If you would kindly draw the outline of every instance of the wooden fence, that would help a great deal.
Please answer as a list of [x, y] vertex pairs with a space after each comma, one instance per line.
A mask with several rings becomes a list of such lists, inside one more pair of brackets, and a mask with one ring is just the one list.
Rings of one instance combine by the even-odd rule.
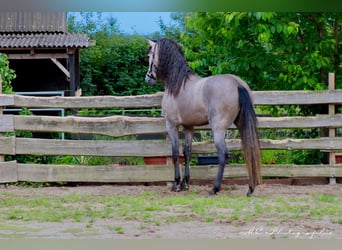
[[[0, 115], [0, 155], [30, 155], [115, 156], [119, 157], [170, 156], [171, 152], [170, 142], [166, 140], [127, 140], [119, 139], [123, 136], [162, 133], [166, 133], [164, 118], [116, 116], [97, 118], [70, 116], [65, 117], [43, 116]], [[329, 164], [309, 165], [264, 165], [262, 171], [264, 177], [342, 177], [342, 165], [335, 164], [335, 153], [342, 149], [342, 139], [335, 135], [336, 128], [342, 127], [342, 114], [335, 114], [335, 105], [342, 105], [342, 90], [334, 90], [334, 74], [329, 74], [330, 90], [320, 91], [254, 91], [254, 100], [256, 105], [279, 105], [288, 104], [309, 105], [316, 104], [329, 106], [329, 114], [303, 117], [259, 117], [259, 129], [328, 128], [329, 136], [310, 139], [285, 138], [281, 140], [261, 139], [261, 148], [266, 149], [305, 150], [316, 149], [330, 153]], [[112, 165], [100, 166], [33, 164], [24, 164], [13, 161], [2, 161], [0, 165], [0, 183], [23, 181], [40, 182], [138, 182], [171, 181], [173, 177], [173, 166], [116, 166]], [[152, 95], [130, 96], [125, 97], [109, 96], [85, 97], [33, 97], [14, 95], [0, 95], [0, 107], [33, 108], [61, 108], [70, 109], [93, 108], [160, 108], [162, 93]], [[58, 132], [82, 134], [104, 135], [118, 137], [114, 140], [74, 140], [23, 138], [12, 136], [5, 137], [2, 133], [15, 131], [48, 132]], [[216, 177], [217, 166], [192, 166], [191, 171], [191, 179], [210, 179]], [[207, 154], [217, 152], [214, 145], [211, 141], [193, 142], [193, 154]], [[227, 167], [224, 178], [239, 177], [246, 177], [245, 166], [238, 164], [232, 164]], [[227, 139], [229, 150], [240, 150], [240, 139]], [[206, 126], [197, 129], [210, 129]]]

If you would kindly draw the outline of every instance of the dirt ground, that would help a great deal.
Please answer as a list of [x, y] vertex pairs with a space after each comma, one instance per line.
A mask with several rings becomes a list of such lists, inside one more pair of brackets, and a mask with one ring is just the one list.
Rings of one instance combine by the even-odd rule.
[[[148, 224], [142, 228], [139, 222], [114, 219], [97, 219], [89, 229], [86, 222], [41, 223], [31, 221], [27, 222], [12, 220], [6, 222], [13, 230], [0, 226], [0, 238], [6, 238], [43, 239], [47, 238], [62, 239], [150, 239], [158, 238], [163, 239], [251, 239], [255, 238], [268, 239], [276, 238], [327, 239], [342, 239], [342, 224], [332, 223], [329, 219], [316, 221], [308, 220], [301, 218], [285, 221], [281, 221], [276, 218], [264, 218], [255, 220], [251, 222], [239, 221], [215, 221], [210, 223], [199, 221], [168, 223], [161, 225]], [[178, 194], [171, 193], [168, 186], [147, 186], [93, 185], [87, 186], [83, 185], [76, 187], [47, 187], [34, 189], [35, 194], [47, 196], [63, 196], [76, 193], [100, 196], [120, 194], [138, 194], [145, 191], [162, 192], [166, 195], [187, 195], [183, 192]], [[277, 195], [289, 199], [293, 197], [306, 197], [312, 194], [329, 194], [334, 195], [342, 199], [342, 184], [326, 185], [295, 186], [275, 184], [264, 184], [257, 188], [255, 195], [273, 196]], [[246, 185], [224, 185], [219, 195], [245, 195], [247, 189]], [[30, 196], [33, 188], [24, 188], [16, 186], [10, 186], [0, 189], [0, 197], [2, 191], [20, 196]], [[211, 186], [197, 185], [190, 188], [201, 194], [207, 195]], [[121, 234], [108, 229], [108, 225], [121, 226], [125, 232]]]

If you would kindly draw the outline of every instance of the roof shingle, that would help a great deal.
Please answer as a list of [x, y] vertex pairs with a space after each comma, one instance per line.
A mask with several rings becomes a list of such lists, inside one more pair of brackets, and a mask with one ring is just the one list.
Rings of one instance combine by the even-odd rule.
[[66, 47], [85, 48], [89, 46], [90, 42], [89, 38], [86, 34], [76, 33], [18, 33], [5, 33], [1, 34], [0, 32], [0, 48], [61, 48]]

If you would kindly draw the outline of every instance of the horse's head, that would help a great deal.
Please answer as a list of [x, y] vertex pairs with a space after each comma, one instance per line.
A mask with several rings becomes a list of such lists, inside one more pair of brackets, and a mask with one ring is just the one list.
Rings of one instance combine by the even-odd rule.
[[157, 64], [158, 60], [156, 52], [156, 42], [149, 40], [148, 39], [149, 46], [150, 46], [148, 51], [147, 54], [149, 58], [149, 66], [145, 79], [146, 83], [150, 84], [151, 85], [155, 85], [157, 81]]
[[177, 96], [180, 90], [183, 85], [193, 73], [187, 64], [185, 58], [182, 48], [179, 44], [171, 39], [162, 38], [155, 41], [148, 40], [149, 48], [148, 52], [149, 62], [149, 66], [148, 70], [146, 74], [145, 80], [148, 84], [152, 85], [156, 84], [157, 80], [163, 83], [167, 91], [172, 95]]

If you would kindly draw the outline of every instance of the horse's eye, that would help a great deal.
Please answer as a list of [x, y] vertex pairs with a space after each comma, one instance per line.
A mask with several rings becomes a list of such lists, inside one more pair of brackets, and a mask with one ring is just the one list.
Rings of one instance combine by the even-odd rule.
[[148, 57], [151, 52], [152, 47], [150, 45], [146, 53], [147, 55]]

